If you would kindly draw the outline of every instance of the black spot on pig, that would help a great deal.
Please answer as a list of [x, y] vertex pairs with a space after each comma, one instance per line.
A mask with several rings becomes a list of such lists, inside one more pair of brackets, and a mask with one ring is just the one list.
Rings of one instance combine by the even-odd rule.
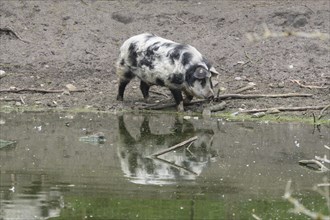
[[169, 76], [169, 81], [174, 84], [178, 84], [178, 85], [183, 83], [184, 81], [184, 76], [181, 74], [177, 74], [175, 73]]
[[129, 61], [133, 67], [136, 67], [137, 65], [137, 58], [136, 43], [131, 43], [128, 49], [129, 52], [128, 57]]
[[160, 86], [164, 86], [165, 85], [164, 80], [160, 78], [156, 78], [156, 84]]
[[194, 65], [192, 65], [192, 66], [188, 68], [185, 75], [186, 77], [186, 81], [188, 84], [188, 85], [192, 86], [197, 79], [197, 78], [194, 77], [194, 73], [198, 66]]
[[139, 63], [139, 67], [145, 66], [149, 68], [150, 70], [153, 69], [154, 69], [154, 67], [152, 59], [148, 59], [148, 57], [144, 57]]
[[131, 79], [134, 78], [135, 75], [130, 71], [128, 71], [124, 73], [124, 77], [127, 79]]
[[155, 53], [159, 48], [159, 42], [155, 42], [147, 48], [144, 54], [144, 56], [139, 63], [139, 67], [144, 66], [148, 67], [150, 70], [153, 69], [154, 69]]
[[190, 63], [190, 62], [192, 58], [192, 54], [188, 52], [186, 52], [182, 55], [182, 59], [181, 62], [183, 65], [184, 66], [185, 66]]
[[174, 49], [170, 51], [168, 56], [169, 56], [170, 59], [172, 64], [174, 64], [176, 60], [179, 60], [182, 52], [184, 48], [185, 50], [186, 46], [187, 45], [180, 44], [176, 46], [173, 48]]

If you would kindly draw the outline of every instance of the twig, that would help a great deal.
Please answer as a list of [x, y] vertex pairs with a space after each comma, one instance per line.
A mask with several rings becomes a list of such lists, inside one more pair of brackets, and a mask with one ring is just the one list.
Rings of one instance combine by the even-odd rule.
[[3, 32], [9, 35], [11, 35], [25, 43], [30, 43], [29, 41], [22, 39], [18, 33], [14, 31], [11, 27], [3, 27], [5, 28], [0, 28], [0, 32]]
[[305, 4], [304, 6], [310, 10], [314, 15], [315, 13], [315, 11], [310, 8], [310, 7]]
[[324, 108], [324, 106], [305, 106], [301, 107], [279, 107], [265, 108], [261, 109], [243, 110], [238, 112], [241, 113], [249, 113], [266, 112], [274, 112], [274, 108], [275, 109], [279, 111], [297, 111], [314, 110], [319, 110]]
[[85, 53], [88, 54], [90, 54], [94, 56], [96, 56], [98, 55], [94, 53], [90, 51], [89, 52], [86, 48], [85, 51]]
[[329, 108], [330, 108], [330, 104], [326, 106], [320, 111], [320, 114], [318, 118], [319, 121], [323, 116], [323, 113]]
[[301, 81], [297, 80], [291, 80], [291, 82], [296, 83], [301, 87], [303, 88], [316, 89], [326, 89], [330, 87], [324, 86], [317, 86], [309, 85], [305, 85], [299, 82]]
[[315, 155], [315, 159], [320, 161], [324, 163], [329, 163], [330, 165], [330, 161], [327, 157], [327, 155], [324, 155], [324, 157], [316, 156]]
[[185, 24], [187, 24], [187, 22], [183, 19], [179, 17], [176, 17], [176, 19], [177, 19]]
[[328, 168], [319, 161], [314, 159], [310, 159], [312, 160], [300, 160], [299, 163], [298, 161], [299, 165], [304, 166], [315, 171], [323, 173], [324, 172], [328, 172], [329, 170]]
[[88, 3], [83, 0], [80, 0], [83, 4], [88, 5]]
[[[22, 89], [6, 89], [0, 90], [0, 93], [16, 93], [27, 92], [44, 93], [62, 93], [68, 90], [52, 90], [40, 89], [28, 88], [24, 88]], [[87, 90], [81, 89], [79, 90], [69, 91], [72, 92], [84, 92]]]
[[254, 214], [252, 214], [252, 217], [257, 220], [263, 220], [261, 218]]
[[256, 84], [252, 82], [250, 83], [246, 86], [236, 90], [235, 93], [240, 93], [244, 91], [249, 90], [254, 88]]
[[21, 102], [24, 106], [25, 102], [22, 96], [20, 96], [20, 97]]
[[198, 136], [193, 137], [180, 143], [175, 145], [171, 147], [156, 153], [152, 154], [151, 157], [157, 157], [164, 154], [177, 149], [184, 146], [184, 145], [194, 141], [198, 138], [197, 137]]

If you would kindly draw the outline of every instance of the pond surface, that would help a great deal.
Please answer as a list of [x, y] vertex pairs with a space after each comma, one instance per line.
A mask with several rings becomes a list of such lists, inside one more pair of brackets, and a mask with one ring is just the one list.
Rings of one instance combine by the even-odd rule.
[[[173, 115], [155, 114], [124, 114], [120, 115], [83, 113], [0, 113], [0, 139], [15, 142], [0, 149], [0, 219], [183, 219], [253, 219], [252, 213], [263, 219], [307, 219], [287, 212], [293, 206], [282, 198], [288, 180], [292, 180], [293, 196], [301, 201], [309, 209], [327, 214], [326, 202], [319, 194], [312, 190], [313, 186], [322, 182], [322, 178], [330, 173], [319, 173], [299, 166], [298, 161], [304, 159], [312, 159], [316, 156], [328, 155], [330, 151], [323, 146], [330, 146], [330, 125], [323, 125], [320, 130], [314, 129], [313, 125], [288, 123], [233, 122], [217, 119], [185, 118]], [[175, 150], [163, 154], [156, 158], [151, 155], [196, 136], [197, 140]], [[97, 139], [101, 135], [101, 131], [106, 139]], [[99, 136], [89, 139], [96, 132]]]

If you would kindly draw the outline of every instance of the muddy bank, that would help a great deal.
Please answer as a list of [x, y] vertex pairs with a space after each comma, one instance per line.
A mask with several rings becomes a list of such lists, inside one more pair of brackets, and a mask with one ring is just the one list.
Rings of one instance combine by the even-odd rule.
[[[0, 28], [8, 27], [19, 35], [4, 31], [0, 32], [1, 47], [0, 60], [0, 69], [6, 73], [0, 78], [1, 89], [20, 88], [31, 88], [47, 90], [64, 90], [69, 83], [84, 92], [44, 93], [28, 91], [20, 93], [0, 93], [0, 106], [34, 106], [50, 108], [82, 108], [89, 106], [99, 110], [115, 110], [130, 109], [143, 100], [138, 80], [134, 80], [128, 87], [124, 103], [116, 101], [117, 79], [114, 66], [120, 45], [130, 36], [145, 32], [150, 32], [175, 41], [193, 45], [210, 60], [221, 74], [217, 80], [221, 94], [232, 93], [252, 82], [256, 84], [253, 89], [241, 92], [247, 94], [309, 93], [312, 97], [272, 98], [228, 100], [225, 111], [234, 112], [243, 109], [282, 107], [322, 106], [329, 105], [330, 96], [329, 87], [330, 82], [329, 67], [330, 60], [329, 53], [330, 43], [329, 39], [295, 37], [271, 38], [250, 42], [245, 35], [251, 32], [262, 34], [264, 30], [262, 25], [266, 23], [270, 30], [276, 32], [291, 31], [311, 33], [318, 31], [325, 33], [330, 33], [330, 5], [328, 1], [246, 1], [244, 5], [239, 1], [159, 1], [155, 0], [139, 1], [82, 1], [1, 1], [0, 6]], [[172, 102], [170, 93], [166, 88], [152, 87], [151, 102]], [[199, 111], [203, 108], [199, 105], [192, 105], [187, 110]], [[310, 110], [299, 112], [290, 112], [285, 114], [309, 114]], [[301, 86], [297, 82], [314, 87], [309, 88]]]

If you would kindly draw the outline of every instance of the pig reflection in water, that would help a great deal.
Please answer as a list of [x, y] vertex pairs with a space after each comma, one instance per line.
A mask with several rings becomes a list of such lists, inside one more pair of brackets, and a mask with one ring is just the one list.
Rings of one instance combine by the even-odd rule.
[[[118, 154], [120, 161], [122, 170], [131, 182], [139, 184], [172, 184], [180, 180], [194, 180], [200, 175], [202, 171], [218, 154], [210, 148], [212, 147], [213, 130], [200, 130], [196, 131], [191, 123], [185, 120], [181, 123], [178, 118], [169, 118], [174, 122], [170, 123], [167, 116], [162, 122], [157, 121], [158, 129], [164, 129], [160, 132], [152, 132], [150, 124], [152, 118], [157, 120], [157, 116], [144, 116], [142, 124], [135, 121], [133, 116], [128, 116], [127, 120], [124, 120], [124, 116], [118, 116], [120, 143], [118, 146]], [[198, 136], [198, 139], [186, 150], [184, 147], [175, 151], [169, 152], [162, 155], [157, 158], [150, 158], [149, 156], [155, 153], [170, 147], [194, 136]], [[138, 130], [138, 135], [130, 135], [133, 129]]]

